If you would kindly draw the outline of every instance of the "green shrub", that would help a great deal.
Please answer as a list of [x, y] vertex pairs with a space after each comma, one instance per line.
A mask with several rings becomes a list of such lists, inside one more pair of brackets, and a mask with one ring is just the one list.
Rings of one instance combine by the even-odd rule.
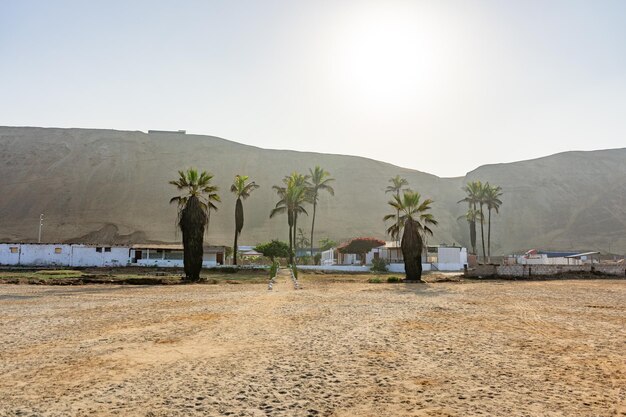
[[376, 278], [372, 278], [368, 279], [368, 283], [380, 283], [384, 282], [378, 277], [374, 277]]
[[314, 261], [314, 265], [320, 265], [321, 261], [321, 253], [316, 253], [313, 258]]
[[387, 280], [388, 283], [398, 283], [402, 282], [402, 279], [398, 277], [392, 276], [390, 277], [388, 277]]
[[276, 261], [274, 261], [271, 266], [270, 269], [269, 273], [270, 275], [270, 279], [275, 277], [277, 273], [279, 267], [279, 263]]
[[384, 259], [380, 258], [378, 259], [373, 259], [372, 262], [372, 267], [369, 269], [374, 272], [388, 272], [387, 263]]

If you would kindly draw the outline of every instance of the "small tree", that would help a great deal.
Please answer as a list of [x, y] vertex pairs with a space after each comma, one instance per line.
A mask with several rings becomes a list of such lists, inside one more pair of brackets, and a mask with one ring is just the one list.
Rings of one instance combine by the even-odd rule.
[[319, 240], [320, 251], [325, 251], [337, 246], [337, 242], [330, 239], [330, 238], [327, 237]]
[[373, 238], [355, 238], [339, 246], [337, 249], [340, 253], [345, 254], [357, 254], [361, 255], [362, 259], [362, 263], [365, 264], [365, 259], [368, 252], [374, 248], [379, 247], [385, 245], [385, 241], [379, 239]]
[[257, 245], [254, 250], [260, 253], [269, 258], [273, 263], [276, 258], [288, 258], [290, 255], [290, 250], [288, 244], [284, 242], [277, 240], [271, 240], [273, 241], [262, 244]]

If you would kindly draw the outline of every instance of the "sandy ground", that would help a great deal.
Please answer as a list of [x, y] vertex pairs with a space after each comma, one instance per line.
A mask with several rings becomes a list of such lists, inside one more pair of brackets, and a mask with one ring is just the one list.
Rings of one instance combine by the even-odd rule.
[[429, 284], [328, 283], [303, 280], [304, 289], [296, 291], [284, 275], [270, 293], [265, 285], [200, 285], [145, 287], [100, 285], [71, 287], [1, 285], [0, 290], [0, 415], [51, 416], [69, 415], [178, 416], [198, 415], [261, 416], [466, 416], [470, 415], [595, 416], [626, 415], [626, 281], [472, 282]]

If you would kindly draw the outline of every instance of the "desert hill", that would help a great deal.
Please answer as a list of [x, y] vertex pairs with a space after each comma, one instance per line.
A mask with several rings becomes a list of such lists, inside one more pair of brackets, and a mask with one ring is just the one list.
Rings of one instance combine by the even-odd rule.
[[[275, 238], [286, 240], [287, 230], [285, 217], [268, 218], [277, 198], [270, 186], [280, 183], [283, 176], [295, 170], [303, 172], [316, 165], [324, 166], [335, 179], [335, 197], [321, 195], [316, 222], [316, 238], [328, 236], [337, 240], [363, 235], [384, 237], [383, 216], [389, 212], [385, 190], [388, 179], [398, 174], [408, 179], [411, 187], [435, 201], [433, 211], [440, 224], [430, 243], [467, 243], [467, 225], [457, 219], [466, 208], [456, 203], [463, 197], [462, 187], [465, 181], [479, 179], [501, 185], [505, 192], [501, 214], [494, 217], [492, 253], [497, 254], [533, 247], [571, 249], [598, 249], [620, 253], [626, 252], [626, 149], [586, 152], [570, 152], [530, 161], [483, 166], [467, 174], [466, 178], [443, 178], [365, 158], [317, 153], [262, 149], [210, 136], [86, 129], [0, 127], [0, 241], [34, 241], [37, 237], [39, 213], [45, 213], [43, 241], [58, 241], [122, 243], [145, 241], [175, 241], [181, 238], [175, 231], [176, 208], [167, 203], [176, 190], [167, 182], [177, 177], [177, 170], [192, 166], [210, 171], [221, 191], [222, 203], [218, 212], [212, 214], [208, 239], [210, 243], [232, 245], [234, 199], [228, 188], [237, 173], [249, 175], [261, 186], [244, 204], [246, 219], [240, 244], [253, 244]], [[303, 216], [298, 225], [309, 230], [310, 220]]]

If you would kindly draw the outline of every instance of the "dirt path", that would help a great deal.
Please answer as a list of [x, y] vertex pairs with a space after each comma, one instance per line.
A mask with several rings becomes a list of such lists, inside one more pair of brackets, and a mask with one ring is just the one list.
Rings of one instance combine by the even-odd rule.
[[327, 284], [307, 281], [304, 290], [295, 291], [288, 270], [281, 270], [273, 291], [267, 291], [267, 285], [144, 287], [120, 287], [102, 286], [71, 288], [0, 286], [0, 415], [60, 416], [65, 415], [183, 416], [194, 415], [275, 416], [445, 416], [488, 415], [611, 416], [626, 415], [624, 404], [626, 381], [626, 281], [525, 282], [416, 285]]

